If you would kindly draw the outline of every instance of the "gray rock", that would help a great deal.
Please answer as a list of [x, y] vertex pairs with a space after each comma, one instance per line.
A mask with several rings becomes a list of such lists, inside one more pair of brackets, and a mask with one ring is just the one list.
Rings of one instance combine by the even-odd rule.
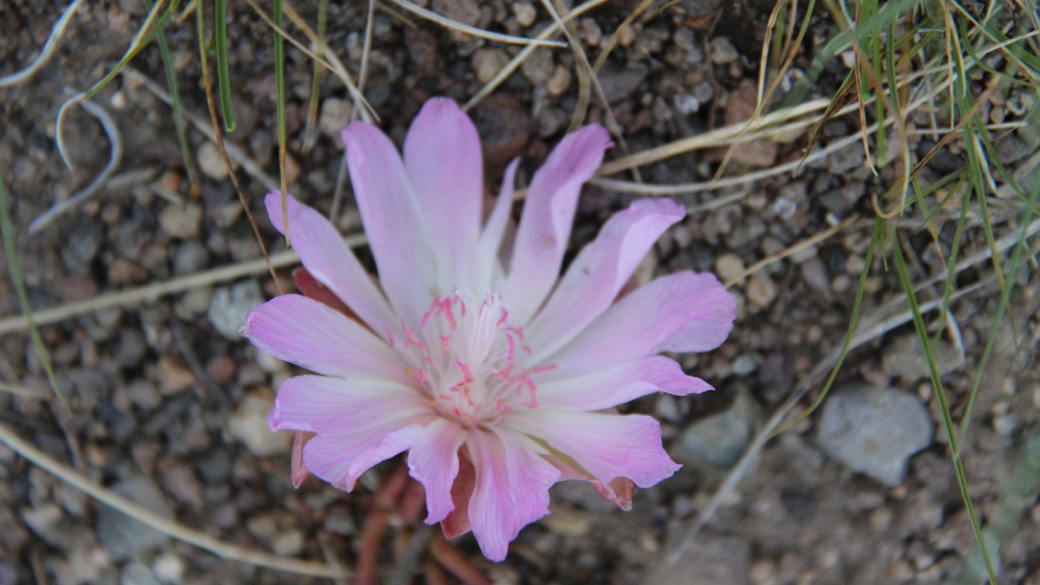
[[[930, 376], [930, 369], [921, 346], [919, 338], [916, 334], [907, 334], [887, 345], [884, 351], [883, 362], [883, 368], [886, 374], [903, 378], [907, 382]], [[933, 352], [940, 375], [945, 375], [951, 372], [963, 363], [963, 358], [953, 345], [945, 341], [941, 341], [932, 345]]]
[[620, 70], [604, 72], [598, 77], [607, 100], [612, 103], [628, 96], [636, 90], [642, 82], [646, 79], [648, 71], [644, 68], [628, 68]]
[[708, 464], [720, 468], [731, 468], [739, 459], [750, 439], [761, 410], [747, 392], [740, 392], [732, 407], [722, 412], [697, 421], [685, 429], [673, 446], [670, 453], [677, 461], [694, 465]]
[[120, 585], [161, 585], [155, 577], [150, 569], [138, 562], [133, 562], [128, 564], [123, 568], [120, 581]]
[[240, 340], [238, 330], [244, 323], [245, 318], [249, 311], [264, 302], [263, 294], [256, 280], [251, 279], [234, 284], [229, 287], [221, 287], [214, 290], [208, 313], [209, 320], [220, 333], [230, 340]]
[[[96, 531], [98, 539], [113, 559], [123, 559], [164, 545], [169, 541], [169, 537], [108, 506], [99, 506], [97, 514]], [[163, 493], [152, 481], [142, 476], [136, 476], [112, 486], [113, 491], [145, 507], [155, 513], [167, 518], [173, 518], [174, 514]]]
[[173, 269], [175, 274], [190, 274], [201, 270], [207, 267], [209, 263], [210, 257], [208, 249], [199, 241], [194, 239], [186, 241], [179, 246], [173, 258]]
[[827, 159], [827, 168], [830, 173], [834, 175], [841, 175], [862, 165], [865, 160], [865, 155], [862, 145], [858, 143], [853, 143], [828, 155]]
[[898, 390], [861, 385], [851, 385], [836, 392], [827, 399], [818, 429], [817, 442], [823, 451], [856, 471], [862, 472], [888, 485], [895, 486], [903, 482], [907, 459], [930, 444], [933, 436], [933, 426], [927, 409], [916, 396]]

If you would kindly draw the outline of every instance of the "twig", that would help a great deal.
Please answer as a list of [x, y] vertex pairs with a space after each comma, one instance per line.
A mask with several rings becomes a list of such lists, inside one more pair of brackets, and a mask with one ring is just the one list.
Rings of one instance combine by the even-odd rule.
[[32, 463], [97, 500], [156, 530], [176, 539], [212, 553], [222, 558], [285, 572], [303, 575], [332, 578], [346, 577], [350, 573], [317, 562], [282, 558], [265, 551], [248, 550], [224, 543], [206, 534], [186, 527], [159, 515], [143, 506], [92, 482], [88, 478], [49, 456], [18, 436], [4, 425], [0, 424], [0, 441]]
[[[78, 103], [89, 113], [100, 121], [110, 142], [110, 158], [108, 163], [99, 175], [87, 186], [64, 201], [56, 204], [29, 225], [28, 230], [29, 235], [35, 234], [49, 225], [58, 217], [90, 198], [102, 188], [109, 177], [119, 165], [122, 155], [122, 145], [119, 130], [114, 121], [104, 109], [89, 100], [77, 100], [85, 94], [78, 94], [72, 103]], [[60, 132], [61, 124], [56, 126], [60, 143]]]

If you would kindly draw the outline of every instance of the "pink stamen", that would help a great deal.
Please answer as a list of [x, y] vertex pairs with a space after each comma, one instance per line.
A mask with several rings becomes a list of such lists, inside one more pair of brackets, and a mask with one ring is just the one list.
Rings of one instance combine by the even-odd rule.
[[558, 364], [548, 364], [546, 365], [540, 366], [531, 371], [532, 374], [539, 374], [548, 371], [554, 370], [558, 368]]

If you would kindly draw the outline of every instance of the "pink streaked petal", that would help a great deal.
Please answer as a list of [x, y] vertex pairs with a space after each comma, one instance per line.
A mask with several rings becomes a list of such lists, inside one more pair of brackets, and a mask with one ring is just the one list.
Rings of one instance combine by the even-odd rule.
[[290, 477], [293, 484], [294, 488], [299, 488], [309, 475], [309, 471], [303, 461], [303, 451], [304, 445], [316, 434], [303, 431], [296, 431], [291, 452], [291, 466]]
[[571, 458], [600, 482], [609, 482], [619, 477], [627, 477], [640, 487], [649, 487], [670, 476], [681, 467], [669, 458], [662, 445], [660, 424], [649, 416], [551, 410], [540, 408], [535, 410], [515, 411], [506, 416], [500, 424], [506, 427], [545, 441], [554, 449]]
[[[415, 194], [402, 161], [393, 144], [377, 127], [357, 120], [342, 131], [351, 180], [369, 244], [377, 264], [381, 284], [397, 315], [405, 317], [409, 326], [417, 325], [433, 296], [454, 292], [437, 290], [438, 259], [429, 244], [430, 237]], [[396, 334], [401, 330], [398, 325], [391, 330]]]
[[494, 426], [491, 431], [477, 430], [470, 433], [466, 443], [474, 459], [476, 483], [469, 505], [469, 517], [473, 532], [485, 557], [496, 562], [504, 560], [508, 551], [508, 545], [518, 534], [521, 528], [549, 513], [548, 507], [549, 499], [548, 490], [560, 477], [560, 472], [539, 456], [537, 446], [528, 438]]
[[632, 500], [634, 496], [634, 484], [631, 479], [623, 478], [617, 478], [607, 483], [595, 481], [591, 482], [595, 490], [606, 499], [618, 506], [618, 508], [625, 511], [630, 511]]
[[[352, 252], [336, 229], [327, 219], [312, 208], [302, 204], [290, 195], [286, 199], [292, 248], [298, 252], [304, 265], [312, 276], [327, 287], [366, 323], [378, 335], [383, 336], [388, 327], [398, 328], [395, 317], [386, 299]], [[265, 203], [271, 222], [279, 232], [283, 232], [283, 222], [280, 192], [274, 191], [267, 195]]]
[[[604, 409], [619, 405], [654, 392], [664, 392], [678, 396], [704, 392], [713, 388], [701, 379], [684, 374], [679, 364], [672, 359], [662, 356], [648, 356], [624, 364], [593, 373], [570, 377], [555, 377], [544, 381], [536, 376], [538, 402], [543, 407], [551, 409], [591, 411]], [[547, 378], [554, 375], [556, 371], [549, 371], [542, 375]]]
[[410, 448], [421, 434], [431, 415], [403, 419], [337, 435], [318, 435], [304, 445], [303, 460], [310, 472], [337, 487], [348, 492], [352, 490], [358, 478], [371, 467]]
[[451, 489], [451, 494], [453, 509], [441, 523], [443, 533], [446, 538], [451, 539], [470, 532], [471, 528], [469, 517], [469, 503], [476, 485], [475, 469], [467, 447], [463, 445], [459, 450], [459, 470]]
[[515, 176], [520, 161], [518, 157], [512, 161], [506, 169], [498, 198], [480, 236], [477, 247], [476, 268], [476, 278], [478, 282], [486, 284], [492, 282], [497, 272], [499, 253], [502, 245], [502, 241], [512, 208]]
[[383, 341], [357, 322], [316, 301], [299, 295], [290, 294], [277, 297], [253, 309], [246, 317], [240, 333], [247, 338], [260, 350], [273, 356], [321, 374], [345, 377], [370, 375], [407, 384], [411, 382], [401, 358]]
[[648, 251], [666, 229], [684, 217], [685, 209], [668, 199], [644, 199], [633, 202], [629, 208], [612, 216], [603, 227], [596, 239], [581, 251], [570, 266], [544, 307], [527, 328], [528, 344], [537, 351], [529, 363], [535, 364], [563, 346], [608, 308]]
[[660, 351], [702, 352], [718, 347], [731, 331], [736, 314], [736, 300], [712, 274], [697, 274], [687, 271], [661, 277], [623, 297], [588, 326], [582, 333], [556, 354], [546, 360], [557, 365], [554, 378], [595, 372]]
[[483, 191], [483, 166], [480, 139], [470, 119], [451, 98], [433, 98], [426, 102], [410, 127], [403, 149], [404, 163], [423, 218], [427, 224], [431, 244], [438, 259], [442, 260], [438, 273], [442, 290], [448, 290], [458, 286], [472, 287], [469, 279], [480, 229]]
[[325, 376], [307, 375], [292, 377], [283, 382], [278, 391], [274, 407], [268, 417], [269, 425], [273, 431], [284, 430], [297, 430], [329, 435], [347, 432], [423, 413], [432, 413], [427, 401], [418, 391], [397, 383], [361, 378], [344, 379]]
[[441, 418], [433, 422], [427, 427], [411, 449], [408, 456], [408, 464], [411, 476], [422, 484], [425, 489], [428, 516], [425, 522], [432, 525], [445, 519], [455, 508], [451, 494], [452, 486], [459, 472], [459, 461], [458, 450], [467, 436], [467, 431], [455, 422]]
[[535, 174], [528, 190], [528, 195], [521, 218], [503, 297], [511, 312], [511, 321], [519, 325], [526, 325], [538, 310], [558, 278], [561, 264], [571, 231], [578, 198], [583, 183], [590, 178], [602, 161], [604, 152], [611, 144], [609, 133], [601, 126], [593, 124], [567, 135], [551, 153], [545, 163]]

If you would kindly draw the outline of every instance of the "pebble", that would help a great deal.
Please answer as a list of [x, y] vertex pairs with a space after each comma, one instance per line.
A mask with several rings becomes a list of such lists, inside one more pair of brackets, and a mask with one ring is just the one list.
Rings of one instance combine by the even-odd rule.
[[485, 167], [493, 168], [502, 166], [523, 152], [533, 129], [531, 116], [516, 97], [505, 93], [495, 93], [484, 100], [474, 109], [473, 119], [482, 140], [482, 147]]
[[[108, 506], [100, 505], [97, 510], [96, 521], [96, 533], [99, 541], [113, 559], [118, 560], [126, 558], [166, 545], [169, 541], [169, 537]], [[152, 481], [143, 476], [135, 476], [111, 486], [111, 490], [143, 506], [164, 518], [173, 519], [174, 514], [163, 493]]]
[[115, 260], [109, 268], [108, 273], [108, 279], [111, 284], [116, 285], [133, 285], [140, 284], [148, 280], [150, 273], [144, 268], [134, 262], [123, 258], [120, 258]]
[[184, 206], [173, 204], [168, 205], [159, 216], [159, 223], [164, 232], [175, 238], [193, 238], [199, 234], [203, 212], [202, 207], [194, 203], [190, 203]]
[[749, 279], [746, 290], [747, 298], [753, 306], [761, 308], [768, 307], [777, 295], [778, 291], [776, 286], [771, 279], [766, 276], [754, 275]]
[[319, 127], [322, 134], [329, 137], [336, 138], [340, 138], [340, 132], [349, 124], [353, 111], [353, 105], [347, 100], [336, 98], [326, 98], [322, 104], [319, 119]]
[[744, 263], [739, 256], [732, 253], [727, 253], [720, 256], [716, 259], [715, 268], [722, 281], [727, 282], [739, 276], [745, 269]]
[[210, 258], [208, 249], [198, 240], [193, 239], [184, 242], [177, 249], [173, 258], [173, 269], [175, 274], [191, 274], [203, 270], [208, 266]]
[[731, 63], [739, 58], [737, 51], [728, 37], [720, 36], [712, 39], [709, 43], [709, 57], [714, 64], [725, 65]]
[[480, 18], [481, 14], [480, 6], [476, 0], [432, 0], [432, 9], [436, 12], [448, 18], [467, 25], [472, 26], [476, 25]]
[[407, 28], [405, 34], [405, 40], [409, 56], [415, 64], [417, 72], [424, 76], [437, 75], [438, 53], [437, 37], [427, 30], [415, 28]]
[[160, 357], [156, 373], [158, 379], [160, 392], [165, 395], [174, 394], [185, 390], [194, 385], [197, 381], [194, 375], [180, 356], [167, 354]]
[[274, 393], [264, 389], [258, 389], [248, 393], [236, 411], [228, 421], [228, 432], [230, 436], [240, 442], [253, 454], [257, 456], [267, 456], [288, 453], [292, 445], [293, 434], [288, 432], [272, 433], [267, 424], [267, 417], [274, 405]]
[[707, 464], [724, 469], [732, 467], [739, 459], [750, 439], [752, 428], [759, 414], [759, 407], [747, 392], [741, 391], [732, 406], [723, 412], [700, 419], [689, 426], [683, 431], [669, 452], [676, 461], [699, 465]]
[[120, 579], [120, 585], [161, 585], [149, 568], [137, 561], [128, 564], [123, 568]]
[[214, 357], [205, 365], [207, 373], [216, 383], [221, 384], [229, 383], [234, 380], [237, 372], [237, 365], [233, 358], [225, 354]]
[[818, 426], [817, 442], [823, 451], [842, 462], [855, 471], [862, 472], [887, 485], [896, 486], [903, 482], [908, 457], [930, 445], [933, 435], [933, 426], [927, 409], [915, 395], [889, 388], [881, 388], [857, 384], [838, 389], [826, 401]]
[[263, 295], [259, 285], [255, 279], [249, 279], [235, 284], [229, 287], [219, 287], [214, 290], [208, 312], [208, 318], [215, 329], [225, 337], [233, 341], [241, 339], [238, 330], [243, 326], [246, 315], [254, 308], [264, 302]]
[[[884, 350], [882, 364], [886, 375], [902, 378], [905, 382], [912, 382], [918, 379], [930, 376], [931, 371], [918, 338], [917, 334], [906, 334], [887, 344]], [[961, 365], [962, 361], [959, 353], [953, 345], [944, 340], [932, 344], [933, 353], [940, 375], [946, 375]]]
[[674, 97], [674, 102], [677, 110], [684, 115], [695, 113], [700, 110], [700, 101], [696, 96], [689, 94], [676, 94]]
[[512, 4], [512, 10], [516, 18], [518, 24], [525, 28], [534, 23], [537, 17], [537, 12], [533, 4], [529, 2], [517, 2]]
[[862, 145], [858, 143], [853, 143], [832, 153], [827, 156], [827, 170], [834, 175], [840, 175], [862, 166], [865, 161], [865, 155]]
[[552, 74], [546, 82], [546, 87], [550, 95], [557, 96], [563, 95], [569, 87], [571, 82], [571, 75], [569, 69], [562, 65], [556, 65]]
[[812, 288], [821, 292], [825, 292], [830, 290], [830, 280], [826, 266], [822, 260], [817, 256], [815, 256], [802, 263], [800, 268], [802, 276], [808, 285]]
[[588, 534], [592, 523], [590, 514], [584, 511], [554, 506], [549, 515], [542, 518], [539, 522], [554, 533], [563, 536], [575, 538], [579, 538]]
[[749, 375], [757, 369], [757, 364], [753, 356], [746, 354], [741, 354], [733, 363], [731, 369], [732, 373], [738, 375]]
[[[644, 68], [626, 68], [621, 70], [605, 71], [599, 75], [599, 80], [608, 102], [613, 103], [629, 96], [641, 85], [646, 78], [648, 71]], [[631, 29], [627, 26], [625, 30]]]
[[554, 70], [553, 56], [551, 51], [546, 48], [540, 48], [535, 50], [521, 66], [522, 73], [534, 84], [541, 84], [546, 82], [550, 77]]
[[508, 64], [510, 59], [507, 53], [501, 49], [493, 48], [483, 48], [474, 52], [471, 62], [476, 74], [478, 80], [482, 83], [486, 83], [492, 80], [498, 72]]
[[303, 533], [299, 530], [294, 529], [288, 531], [282, 532], [273, 538], [271, 545], [272, 551], [277, 555], [284, 557], [292, 557], [296, 556], [303, 551], [305, 542]]
[[217, 146], [211, 142], [207, 141], [197, 150], [197, 160], [199, 168], [203, 174], [213, 180], [220, 181], [227, 179], [229, 175], [221, 154]]
[[156, 578], [161, 582], [167, 585], [179, 585], [183, 579], [184, 574], [187, 569], [185, 559], [174, 553], [169, 551], [162, 554], [155, 559], [152, 564], [152, 570]]
[[672, 422], [680, 422], [682, 418], [677, 402], [673, 396], [667, 394], [663, 394], [656, 400], [655, 412], [659, 417]]

